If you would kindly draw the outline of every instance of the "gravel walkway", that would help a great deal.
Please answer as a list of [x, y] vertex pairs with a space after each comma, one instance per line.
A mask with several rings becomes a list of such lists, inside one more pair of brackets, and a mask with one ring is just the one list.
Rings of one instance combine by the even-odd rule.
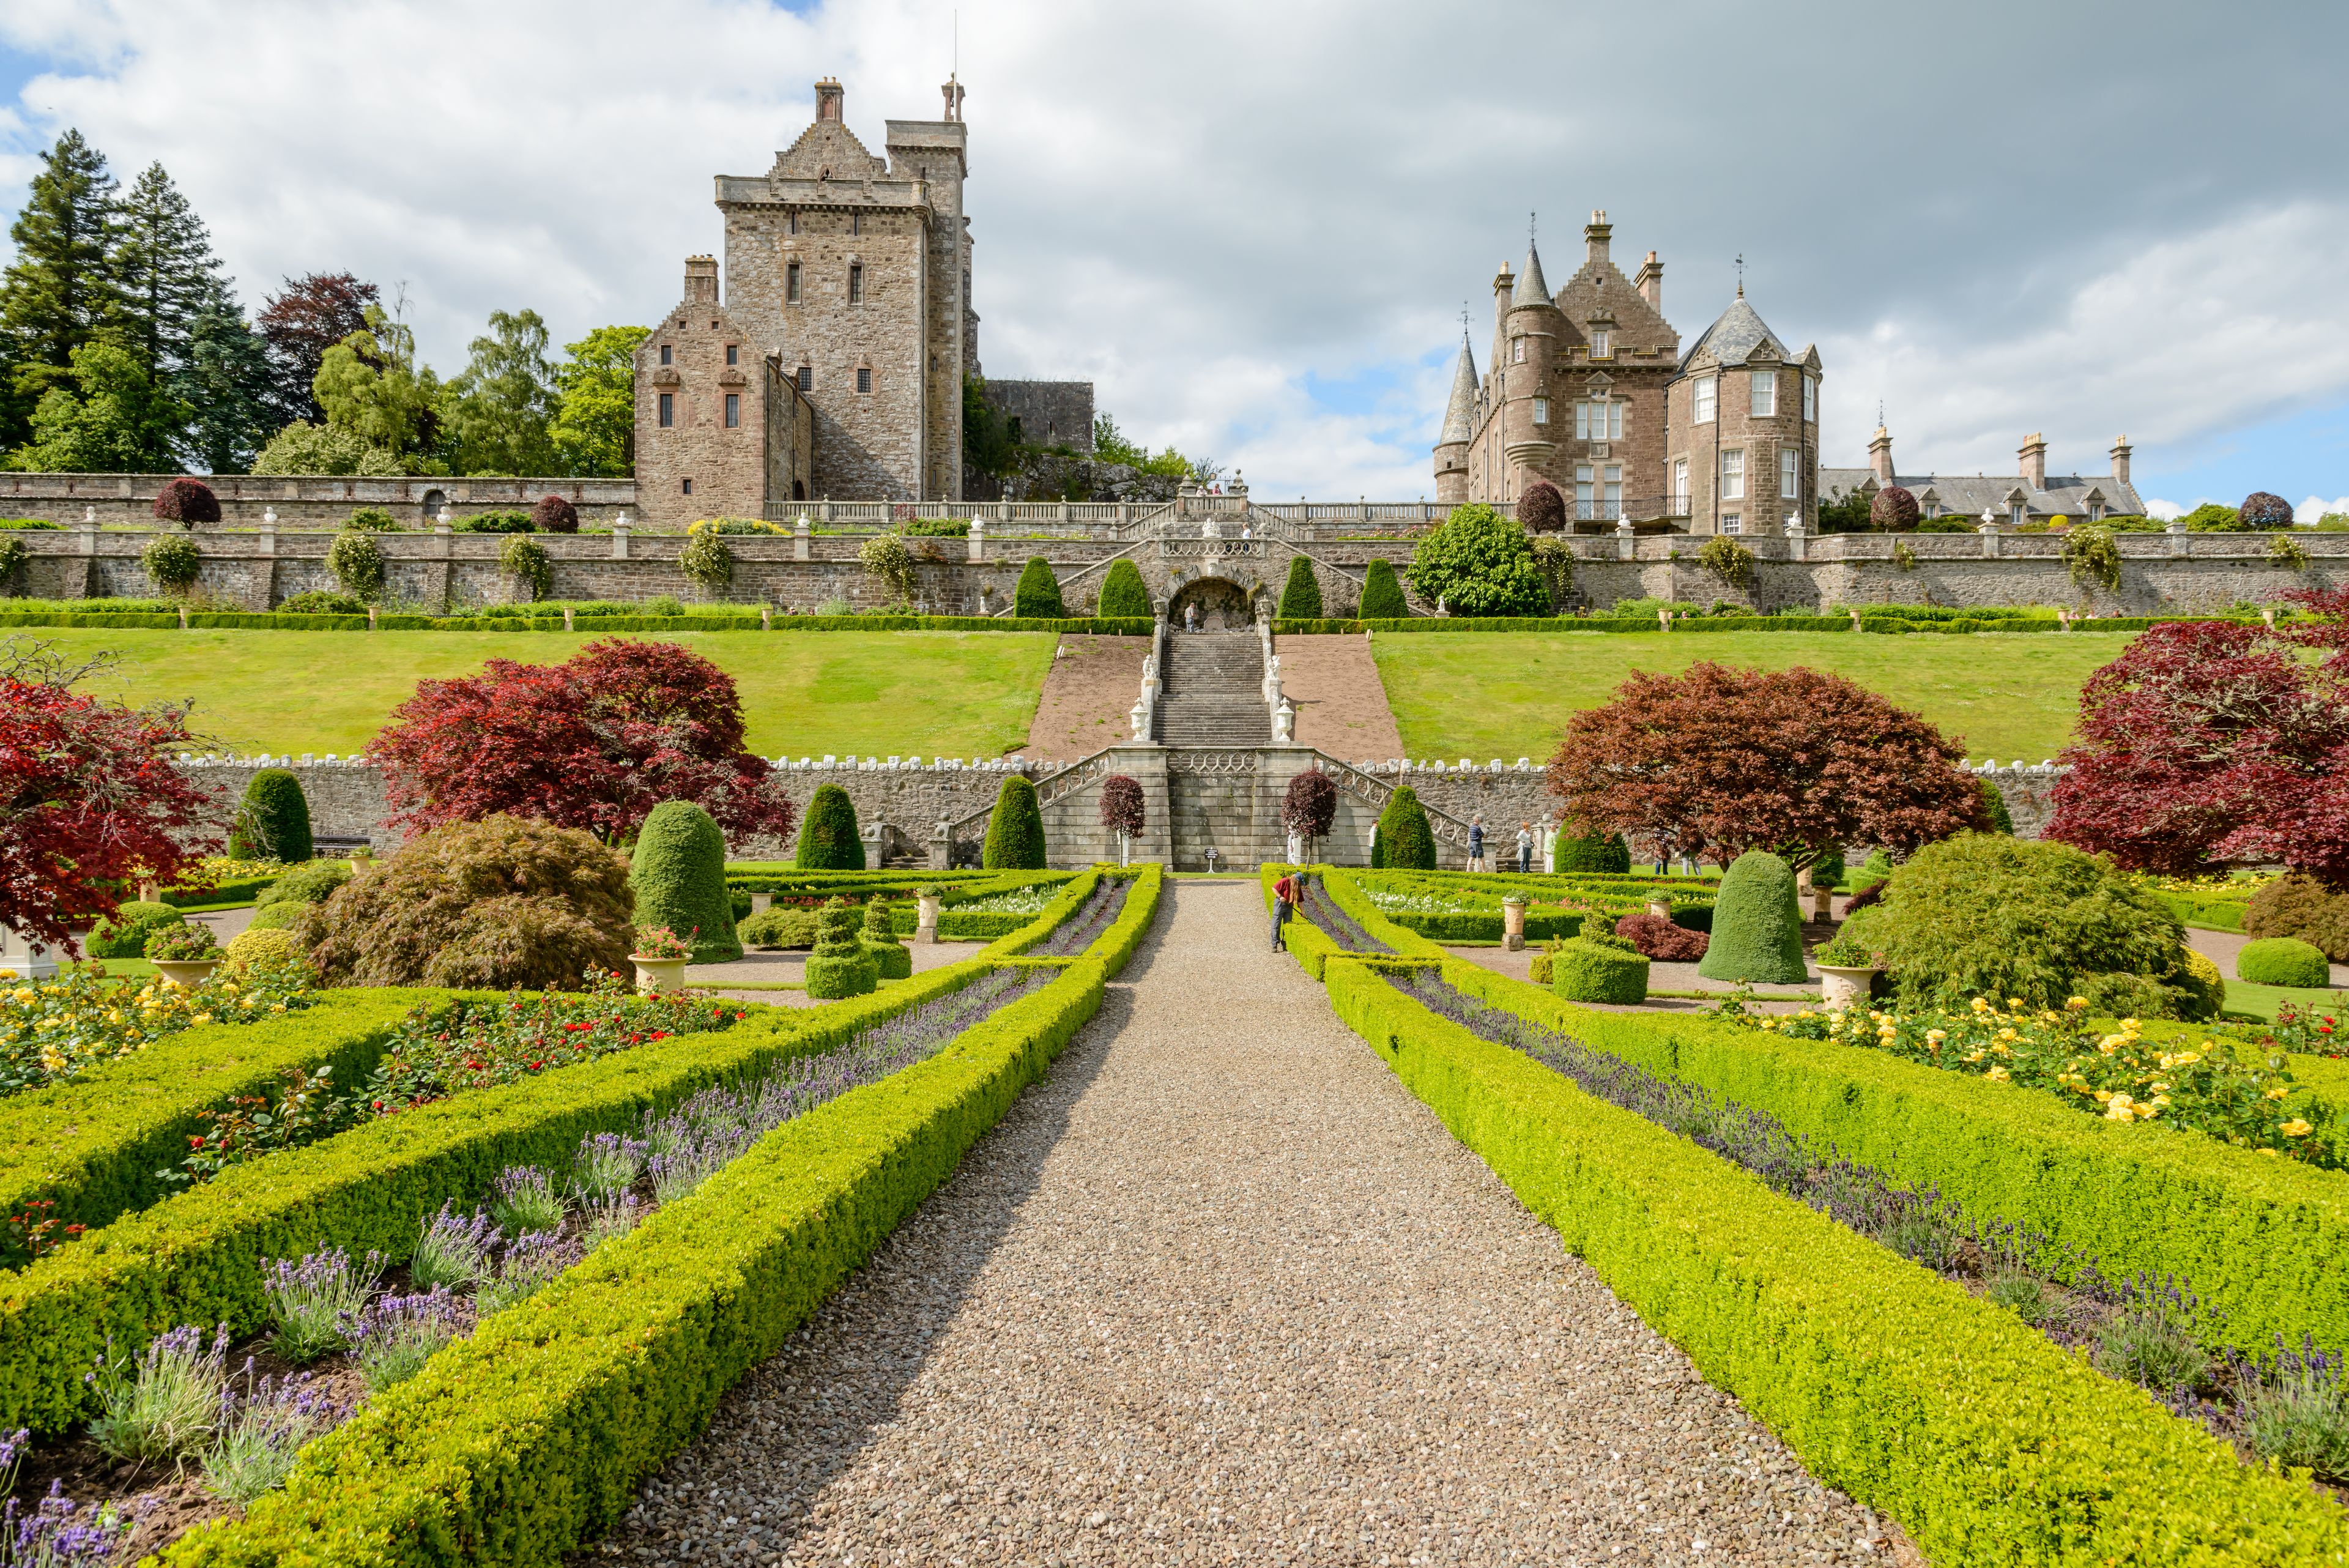
[[1918, 1560], [1897, 1533], [1813, 1480], [1788, 1452], [1609, 1293], [1332, 1017], [1319, 988], [1266, 945], [1254, 880], [1171, 883], [1156, 929], [1087, 1030], [929, 1202], [781, 1353], [729, 1396], [709, 1435], [656, 1478], [627, 1522], [578, 1562], [847, 1563], [1842, 1563]]

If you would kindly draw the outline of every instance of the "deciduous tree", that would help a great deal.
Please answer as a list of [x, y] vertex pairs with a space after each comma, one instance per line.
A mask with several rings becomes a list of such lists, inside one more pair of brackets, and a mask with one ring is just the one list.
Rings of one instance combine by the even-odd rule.
[[1329, 775], [1317, 768], [1311, 768], [1293, 777], [1284, 795], [1283, 822], [1285, 829], [1303, 841], [1308, 860], [1314, 857], [1316, 845], [1330, 832], [1338, 802], [1336, 786]]
[[740, 700], [731, 678], [710, 661], [676, 644], [616, 639], [592, 642], [564, 665], [538, 666], [492, 659], [476, 676], [423, 680], [370, 748], [384, 767], [397, 821], [419, 828], [504, 813], [590, 831], [616, 845], [626, 840], [655, 805], [671, 799], [698, 804], [730, 833], [789, 836], [796, 812], [772, 782], [767, 763], [746, 747]]
[[274, 426], [298, 421], [324, 423], [327, 413], [314, 395], [314, 383], [326, 351], [367, 327], [366, 308], [379, 302], [379, 289], [347, 274], [311, 274], [284, 280], [283, 290], [266, 299], [254, 325], [267, 346], [272, 375], [269, 400]]
[[144, 875], [167, 882], [219, 842], [206, 831], [212, 800], [174, 766], [173, 755], [195, 743], [185, 726], [185, 706], [132, 709], [74, 689], [99, 666], [68, 664], [47, 646], [12, 639], [0, 644], [0, 921], [42, 943], [78, 952], [72, 932], [114, 914], [129, 883]]
[[438, 406], [442, 391], [436, 373], [418, 361], [412, 328], [372, 304], [365, 308], [366, 326], [326, 351], [312, 386], [330, 426], [347, 431], [370, 447], [379, 448], [420, 469], [430, 466], [421, 462], [441, 441]]
[[1924, 720], [1843, 678], [1804, 668], [1770, 672], [1702, 661], [1678, 676], [1634, 674], [1603, 707], [1575, 714], [1548, 771], [1549, 789], [1563, 800], [1568, 819], [1630, 837], [1659, 855], [1703, 857], [1724, 866], [1748, 850], [1769, 850], [1800, 869], [1850, 842], [1904, 851], [1989, 823], [1975, 781], [1960, 768], [1961, 748]]
[[188, 407], [171, 393], [170, 384], [150, 379], [132, 351], [103, 340], [86, 343], [72, 353], [72, 389], [54, 384], [42, 396], [31, 418], [31, 440], [9, 456], [15, 465], [26, 471], [58, 472], [147, 472], [170, 471], [180, 466], [171, 449], [188, 418]]
[[643, 327], [609, 326], [595, 328], [584, 339], [565, 346], [566, 360], [553, 371], [561, 400], [549, 431], [562, 472], [581, 477], [628, 477], [634, 473], [635, 374], [633, 355], [650, 331]]
[[550, 430], [559, 401], [554, 369], [546, 356], [550, 334], [536, 311], [492, 311], [488, 318], [489, 333], [471, 340], [469, 367], [450, 384], [446, 419], [456, 472], [468, 474], [535, 475], [552, 473], [558, 466]]
[[1535, 562], [1525, 529], [1481, 503], [1458, 506], [1438, 528], [1419, 542], [1409, 571], [1413, 588], [1424, 601], [1441, 600], [1452, 614], [1482, 617], [1542, 616], [1549, 612], [1549, 591]]

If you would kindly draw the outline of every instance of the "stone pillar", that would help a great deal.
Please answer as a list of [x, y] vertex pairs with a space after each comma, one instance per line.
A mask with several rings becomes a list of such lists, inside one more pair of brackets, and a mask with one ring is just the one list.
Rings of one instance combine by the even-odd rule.
[[0, 972], [11, 973], [26, 982], [53, 979], [58, 972], [58, 965], [54, 953], [8, 927], [0, 924]]
[[449, 607], [453, 589], [453, 535], [445, 509], [434, 530], [434, 566], [427, 579], [445, 615]]
[[[1161, 861], [1171, 869], [1175, 862], [1166, 748], [1152, 742], [1127, 743], [1112, 748], [1107, 773], [1133, 777], [1143, 791], [1145, 821], [1143, 832], [1133, 836], [1129, 849], [1132, 862]], [[1089, 810], [1097, 820], [1097, 802]], [[1082, 792], [1090, 802], [1092, 792]]]
[[1524, 928], [1527, 901], [1523, 895], [1510, 894], [1503, 898], [1504, 929], [1503, 948], [1510, 951], [1522, 950], [1525, 946]]
[[984, 519], [975, 515], [972, 519], [967, 543], [967, 560], [971, 563], [983, 563], [986, 558], [986, 535]]
[[1784, 527], [1784, 535], [1787, 542], [1789, 560], [1795, 562], [1806, 561], [1807, 535], [1798, 514], [1788, 514]]
[[2001, 531], [1998, 524], [1994, 519], [1978, 525], [1982, 555], [1985, 558], [1997, 558], [2001, 553]]
[[265, 508], [258, 540], [260, 561], [254, 571], [254, 590], [250, 597], [255, 601], [254, 607], [258, 611], [265, 613], [273, 609], [276, 601], [275, 581], [278, 549], [274, 508]]
[[626, 560], [629, 558], [630, 526], [626, 514], [622, 513], [616, 520], [614, 527], [611, 558], [616, 560]]
[[2167, 526], [2169, 555], [2174, 557], [2185, 557], [2190, 554], [2189, 536], [2183, 516], [2170, 519]]
[[793, 560], [803, 562], [812, 559], [812, 524], [810, 519], [803, 511], [795, 523], [793, 536]]
[[1616, 526], [1617, 556], [1619, 560], [1629, 561], [1636, 559], [1636, 536], [1630, 518], [1618, 519]]
[[942, 820], [935, 825], [930, 847], [929, 868], [941, 871], [951, 869], [952, 851], [951, 825]]

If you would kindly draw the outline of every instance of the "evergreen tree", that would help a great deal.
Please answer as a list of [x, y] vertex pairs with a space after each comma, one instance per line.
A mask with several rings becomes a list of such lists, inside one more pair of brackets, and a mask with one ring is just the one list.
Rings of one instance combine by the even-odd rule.
[[550, 337], [543, 321], [533, 310], [490, 313], [490, 335], [472, 339], [469, 368], [450, 383], [450, 433], [454, 444], [454, 468], [463, 474], [534, 475], [554, 473], [557, 465], [549, 427], [559, 407], [554, 371], [545, 354]]
[[322, 425], [328, 416], [313, 391], [326, 352], [367, 327], [366, 308], [380, 300], [378, 287], [346, 273], [285, 279], [283, 291], [265, 299], [254, 326], [267, 346], [272, 373], [268, 400], [272, 430], [298, 421]]
[[112, 265], [121, 301], [125, 341], [151, 381], [163, 382], [184, 371], [191, 363], [197, 319], [228, 287], [205, 226], [159, 162], [150, 163], [120, 203]]
[[635, 352], [650, 332], [646, 327], [609, 326], [595, 328], [583, 340], [564, 346], [568, 359], [553, 371], [561, 403], [549, 431], [561, 472], [580, 477], [629, 477], [634, 473]]
[[16, 254], [0, 282], [0, 364], [5, 364], [5, 384], [0, 384], [0, 446], [14, 445], [29, 435], [31, 414], [46, 392], [72, 381], [74, 352], [119, 319], [120, 304], [109, 259], [115, 231], [117, 184], [101, 155], [75, 130], [67, 130], [47, 153], [10, 234]]
[[191, 338], [189, 364], [180, 377], [176, 391], [191, 410], [183, 445], [196, 465], [212, 473], [237, 473], [250, 471], [258, 451], [276, 429], [270, 402], [275, 381], [265, 339], [247, 325], [232, 294], [223, 286], [209, 299], [196, 318]]
[[1154, 608], [1145, 585], [1131, 557], [1121, 557], [1110, 566], [1100, 593], [1096, 613], [1102, 618], [1126, 618], [1148, 619], [1154, 616]]
[[1014, 616], [1024, 618], [1065, 618], [1066, 612], [1056, 576], [1044, 557], [1038, 556], [1029, 559], [1015, 587]]
[[1369, 566], [1357, 615], [1361, 619], [1400, 619], [1409, 617], [1408, 606], [1392, 564], [1384, 559], [1373, 559]]
[[1319, 587], [1309, 559], [1300, 553], [1293, 556], [1291, 568], [1278, 605], [1278, 615], [1283, 620], [1317, 619], [1322, 616], [1323, 607]]

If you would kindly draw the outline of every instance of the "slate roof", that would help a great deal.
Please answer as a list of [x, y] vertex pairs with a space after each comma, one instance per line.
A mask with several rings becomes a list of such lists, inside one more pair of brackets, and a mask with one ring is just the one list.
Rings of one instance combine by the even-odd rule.
[[[2100, 491], [2106, 510], [2112, 514], [2143, 515], [2143, 501], [2132, 485], [2109, 475], [2049, 475], [2045, 486], [2033, 490], [2020, 474], [1985, 475], [1895, 474], [1895, 483], [1910, 492], [1924, 507], [1930, 492], [1942, 512], [1977, 519], [1985, 509], [2006, 517], [2011, 495], [2019, 489], [2025, 493], [2029, 515], [2085, 517], [2090, 490]], [[1818, 472], [1822, 494], [1844, 494], [1867, 483], [1874, 475], [1868, 468], [1822, 468]]]
[[1464, 330], [1453, 387], [1437, 444], [1465, 443], [1472, 439], [1478, 385], [1470, 339]]
[[1782, 361], [1795, 358], [1744, 299], [1742, 290], [1729, 307], [1690, 347], [1680, 361], [1683, 369], [1708, 347], [1718, 362], [1733, 365], [1744, 363], [1755, 348], [1766, 343]]
[[1511, 296], [1511, 309], [1531, 306], [1549, 306], [1554, 303], [1544, 278], [1537, 249], [1529, 241], [1526, 263], [1516, 279]]

